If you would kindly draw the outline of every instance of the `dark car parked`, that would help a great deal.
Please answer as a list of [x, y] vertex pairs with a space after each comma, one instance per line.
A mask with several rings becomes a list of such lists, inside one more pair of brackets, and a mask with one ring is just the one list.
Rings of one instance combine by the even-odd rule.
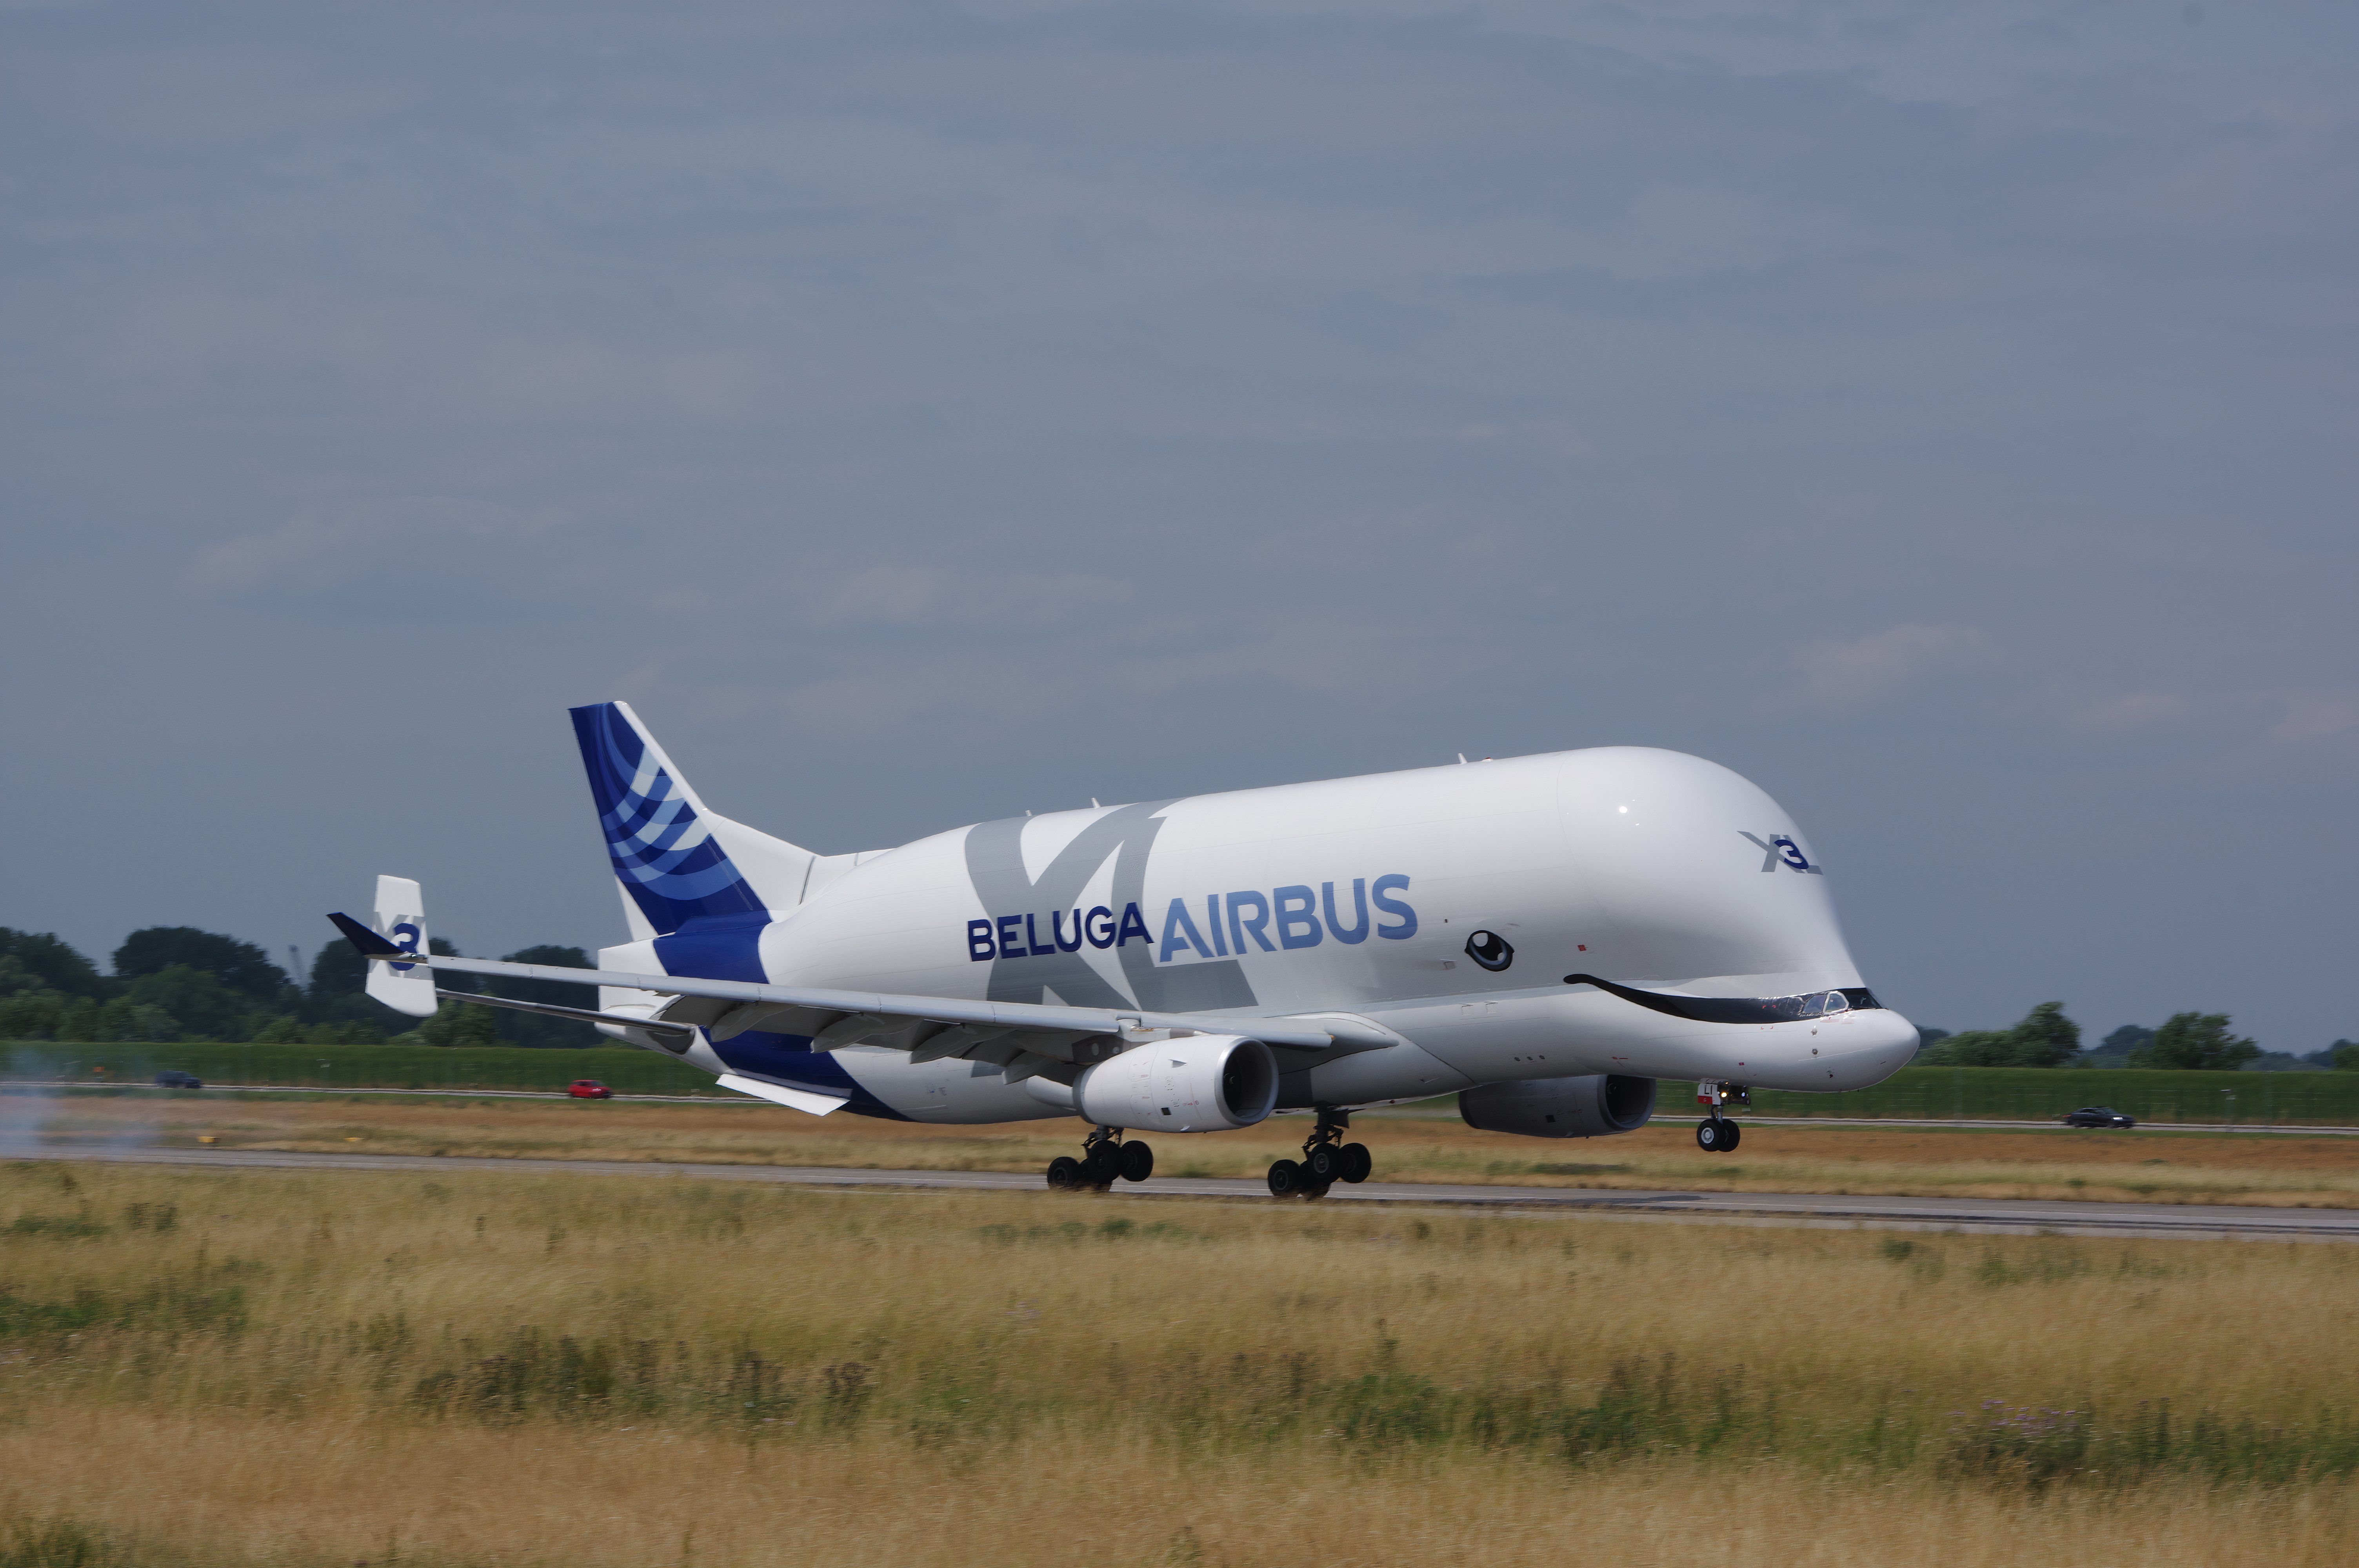
[[202, 1082], [193, 1075], [177, 1070], [165, 1070], [154, 1075], [153, 1082], [156, 1087], [175, 1088], [198, 1089], [203, 1087]]
[[2067, 1114], [2062, 1119], [2066, 1126], [2076, 1128], [2096, 1128], [2126, 1129], [2137, 1125], [2134, 1118], [2107, 1107], [2082, 1107]]

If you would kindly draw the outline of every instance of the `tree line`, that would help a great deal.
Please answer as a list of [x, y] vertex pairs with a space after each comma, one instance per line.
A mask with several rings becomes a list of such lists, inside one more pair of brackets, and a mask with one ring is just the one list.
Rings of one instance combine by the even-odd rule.
[[[613, 1044], [581, 1022], [450, 1001], [422, 1022], [385, 1007], [364, 995], [365, 960], [344, 941], [321, 948], [300, 982], [259, 946], [230, 935], [185, 926], [158, 926], [133, 932], [112, 956], [112, 973], [101, 973], [90, 958], [54, 935], [0, 928], [0, 1039], [88, 1044], [190, 1041], [320, 1044], [397, 1044], [576, 1047]], [[437, 974], [439, 987], [582, 1008], [597, 1006], [593, 987]], [[581, 948], [543, 944], [504, 956], [507, 961], [580, 968], [593, 966]], [[439, 937], [430, 941], [436, 954], [460, 956], [454, 946]]]
[[2251, 1068], [2359, 1070], [2359, 1044], [2345, 1039], [2303, 1057], [2264, 1052], [2252, 1039], [2234, 1034], [2228, 1014], [2190, 1011], [2174, 1014], [2158, 1029], [2128, 1024], [2114, 1031], [2094, 1048], [2082, 1051], [2081, 1027], [2065, 1014], [2063, 1001], [2040, 1002], [2010, 1030], [1954, 1033], [1925, 1028], [1916, 1065], [2030, 1067], [2103, 1066], [2229, 1071]]

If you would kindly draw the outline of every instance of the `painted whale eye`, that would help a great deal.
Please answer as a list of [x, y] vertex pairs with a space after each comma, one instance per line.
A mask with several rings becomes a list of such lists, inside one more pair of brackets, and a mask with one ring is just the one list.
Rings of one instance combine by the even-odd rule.
[[1515, 950], [1506, 939], [1495, 933], [1484, 928], [1472, 933], [1463, 950], [1480, 968], [1495, 972], [1506, 969], [1512, 962]]

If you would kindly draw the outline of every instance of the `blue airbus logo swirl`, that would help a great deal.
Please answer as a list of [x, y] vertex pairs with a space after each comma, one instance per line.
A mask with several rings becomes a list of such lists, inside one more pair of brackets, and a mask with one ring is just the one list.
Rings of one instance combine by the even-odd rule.
[[571, 710], [614, 870], [631, 896], [658, 932], [674, 932], [693, 918], [759, 911], [760, 901], [629, 721], [610, 703]]

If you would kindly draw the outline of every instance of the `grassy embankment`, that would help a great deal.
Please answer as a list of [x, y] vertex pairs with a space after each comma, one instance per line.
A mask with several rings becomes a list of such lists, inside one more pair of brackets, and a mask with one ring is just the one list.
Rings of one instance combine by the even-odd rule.
[[[1768, 1116], [2041, 1120], [2085, 1104], [2106, 1104], [2149, 1123], [2359, 1125], [2359, 1072], [2234, 1073], [2113, 1069], [2029, 1069], [1924, 1066], [1903, 1068], [1891, 1078], [1871, 1088], [1829, 1095], [1756, 1090], [1754, 1114]], [[1684, 1108], [1693, 1086], [1664, 1083], [1660, 1106]]]
[[1233, 1205], [1140, 1207], [1049, 1195], [849, 1195], [597, 1177], [193, 1172], [19, 1163], [0, 1168], [0, 1554], [14, 1530], [92, 1549], [83, 1563], [777, 1564], [1562, 1563], [1570, 1553], [1633, 1562], [2260, 1564], [2343, 1562], [2359, 1517], [2359, 1370], [2339, 1350], [2359, 1327], [2359, 1249], [2317, 1246], [1898, 1237]]
[[[1753, 1114], [1763, 1116], [2046, 1120], [2079, 1105], [2101, 1102], [2155, 1122], [2359, 1125], [2359, 1073], [2247, 1074], [2108, 1070], [1910, 1067], [1874, 1088], [1828, 1095], [1756, 1090]], [[658, 1054], [621, 1047], [582, 1051], [196, 1044], [82, 1045], [53, 1043], [0, 1043], [0, 1078], [91, 1078], [102, 1068], [113, 1078], [143, 1082], [163, 1067], [190, 1072], [209, 1082], [329, 1088], [418, 1087], [554, 1089], [577, 1077], [597, 1077], [626, 1094], [717, 1093], [709, 1076]], [[1693, 1085], [1667, 1079], [1660, 1087], [1659, 1117], [1687, 1115]]]
[[[2359, 1138], [2152, 1131], [2125, 1133], [1756, 1124], [1734, 1158], [1698, 1152], [1685, 1122], [1664, 1122], [1614, 1139], [1558, 1142], [1474, 1131], [1451, 1119], [1377, 1114], [1360, 1119], [1354, 1132], [1375, 1151], [1380, 1180], [1600, 1188], [1846, 1193], [2359, 1207]], [[1052, 1156], [1074, 1151], [1082, 1129], [1069, 1119], [984, 1127], [934, 1127], [832, 1115], [822, 1119], [750, 1101], [697, 1103], [348, 1096], [310, 1098], [95, 1091], [44, 1097], [0, 1093], [0, 1139], [43, 1143], [194, 1146], [203, 1138], [224, 1149], [1040, 1173]], [[1243, 1132], [1153, 1140], [1163, 1174], [1257, 1177], [1277, 1156], [1297, 1154], [1306, 1120], [1288, 1116]]]

